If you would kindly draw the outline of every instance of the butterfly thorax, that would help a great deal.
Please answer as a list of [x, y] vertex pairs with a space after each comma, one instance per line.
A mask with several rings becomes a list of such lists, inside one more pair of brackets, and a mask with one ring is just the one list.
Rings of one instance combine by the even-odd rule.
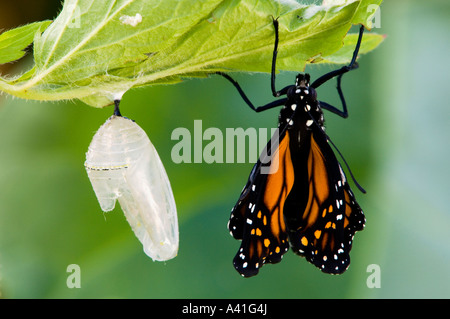
[[311, 87], [309, 82], [310, 78], [309, 74], [298, 74], [296, 78], [296, 83], [289, 88], [287, 92], [287, 100], [279, 116], [279, 128], [287, 127], [290, 130], [311, 130], [313, 125], [318, 125], [323, 129], [324, 121], [323, 113], [318, 102], [316, 90], [312, 87]]

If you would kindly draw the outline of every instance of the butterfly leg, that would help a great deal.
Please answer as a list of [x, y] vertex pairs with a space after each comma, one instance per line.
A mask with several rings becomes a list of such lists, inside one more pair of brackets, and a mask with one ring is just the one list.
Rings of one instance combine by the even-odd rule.
[[225, 78], [233, 84], [238, 91], [242, 98], [250, 108], [256, 112], [259, 112], [267, 110], [275, 107], [280, 106], [285, 104], [287, 100], [287, 98], [285, 98], [271, 102], [267, 104], [262, 106], [256, 107], [253, 104], [248, 98], [238, 83], [232, 78], [227, 74], [222, 72], [217, 72], [215, 73], [222, 76]]
[[360, 46], [361, 43], [364, 30], [364, 26], [361, 26], [360, 28], [358, 40], [355, 49], [353, 53], [352, 59], [349, 65], [344, 66], [341, 68], [337, 70], [332, 71], [322, 76], [316, 80], [311, 84], [311, 87], [316, 88], [317, 88], [326, 82], [333, 78], [337, 76], [340, 77], [344, 74], [354, 69], [358, 68], [358, 64], [356, 61], [357, 56], [359, 52]]
[[328, 73], [315, 80], [310, 87], [317, 88], [326, 82], [335, 77], [337, 77], [337, 90], [342, 104], [343, 110], [339, 110], [339, 109], [329, 104], [324, 102], [320, 102], [321, 107], [338, 115], [344, 118], [348, 117], [347, 107], [341, 86], [341, 80], [343, 75], [348, 72], [352, 70], [357, 69], [359, 65], [356, 61], [358, 55], [363, 34], [364, 30], [364, 26], [361, 26], [360, 28], [358, 40], [353, 54], [351, 62], [347, 65], [337, 70]]
[[275, 86], [276, 74], [276, 62], [278, 50], [279, 34], [279, 29], [278, 31], [279, 24], [277, 19], [273, 18], [273, 22], [275, 33], [275, 40], [273, 54], [272, 58], [271, 75], [271, 87], [272, 93], [274, 97], [279, 97], [283, 95], [286, 95], [288, 90], [291, 86], [287, 86], [279, 91], [277, 91]]
[[[277, 53], [279, 38], [278, 25], [278, 20], [275, 18], [273, 18], [273, 24], [275, 31], [275, 37], [274, 48], [272, 57], [271, 76], [271, 87], [272, 93], [274, 97], [279, 97], [283, 95], [286, 95], [288, 90], [292, 85], [287, 86], [282, 89], [277, 91], [275, 87], [276, 71], [276, 65]], [[215, 73], [224, 77], [232, 83], [238, 91], [241, 96], [248, 106], [255, 111], [258, 112], [264, 111], [278, 106], [284, 105], [287, 100], [286, 98], [274, 101], [267, 104], [259, 107], [255, 107], [251, 102], [243, 91], [239, 84], [233, 79], [229, 75], [222, 72], [217, 72]]]

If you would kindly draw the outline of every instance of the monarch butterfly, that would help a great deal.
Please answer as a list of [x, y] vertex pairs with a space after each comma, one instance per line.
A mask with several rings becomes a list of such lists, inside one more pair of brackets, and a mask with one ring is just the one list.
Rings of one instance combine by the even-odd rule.
[[177, 255], [179, 238], [176, 206], [168, 177], [156, 150], [146, 134], [135, 122], [120, 115], [119, 107], [119, 101], [115, 101], [116, 105], [115, 113], [102, 125], [93, 138], [86, 155], [85, 168], [103, 212], [111, 211], [114, 207], [117, 198], [124, 213], [135, 234], [143, 245], [144, 252], [154, 260], [163, 261], [173, 258]]
[[[341, 88], [341, 79], [344, 73], [359, 67], [356, 61], [364, 29], [361, 25], [358, 41], [350, 64], [322, 76], [311, 84], [309, 74], [297, 74], [295, 85], [290, 85], [277, 92], [275, 88], [275, 68], [278, 44], [278, 21], [274, 18], [275, 36], [271, 76], [271, 87], [274, 97], [287, 96], [259, 107], [254, 107], [237, 82], [225, 73], [216, 72], [232, 83], [248, 106], [257, 112], [284, 105], [279, 116], [278, 132], [271, 138], [280, 140], [276, 149], [271, 149], [272, 142], [267, 143], [265, 154], [270, 154], [270, 159], [260, 157], [251, 172], [248, 181], [231, 213], [228, 225], [229, 230], [234, 239], [242, 240], [241, 245], [233, 261], [235, 269], [244, 277], [254, 276], [265, 263], [278, 263], [290, 248], [325, 273], [336, 274], [344, 273], [350, 263], [350, 252], [355, 232], [364, 229], [365, 217], [350, 188], [343, 170], [330, 145], [334, 145], [325, 133], [323, 108], [344, 118], [348, 116], [346, 104]], [[337, 89], [343, 106], [343, 110], [318, 100], [316, 90], [320, 85], [337, 76]], [[365, 193], [361, 186], [355, 181], [358, 188]], [[270, 172], [269, 174], [263, 174], [263, 168]]]

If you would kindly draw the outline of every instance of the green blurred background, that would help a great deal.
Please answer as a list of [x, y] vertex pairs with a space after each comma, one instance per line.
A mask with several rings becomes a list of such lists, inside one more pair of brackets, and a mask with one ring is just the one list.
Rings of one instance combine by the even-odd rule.
[[[360, 69], [345, 76], [343, 82], [350, 114], [347, 120], [326, 113], [327, 131], [346, 158], [359, 181], [369, 193], [364, 195], [354, 190], [367, 218], [366, 230], [356, 233], [350, 269], [342, 276], [325, 275], [290, 251], [280, 264], [264, 266], [259, 275], [249, 279], [241, 278], [232, 266], [232, 259], [240, 244], [229, 235], [226, 226], [230, 212], [247, 180], [252, 164], [174, 164], [171, 160], [171, 148], [177, 143], [169, 138], [176, 127], [186, 127], [192, 132], [195, 118], [203, 120], [203, 128], [276, 127], [278, 109], [256, 114], [245, 105], [231, 85], [222, 78], [192, 79], [172, 86], [156, 86], [129, 91], [124, 96], [121, 110], [124, 115], [135, 120], [147, 133], [156, 147], [170, 177], [179, 213], [180, 249], [177, 258], [166, 262], [154, 262], [143, 253], [141, 245], [130, 229], [119, 206], [112, 213], [102, 214], [83, 165], [88, 146], [95, 132], [112, 113], [112, 108], [95, 109], [76, 101], [52, 103], [28, 101], [2, 96], [0, 100], [0, 289], [2, 298], [450, 298], [450, 214], [447, 201], [450, 197], [448, 161], [450, 157], [449, 64], [446, 60], [450, 47], [448, 40], [450, 3], [446, 1], [395, 0], [383, 2], [381, 9], [381, 28], [373, 30], [388, 36], [380, 48], [360, 59]], [[41, 0], [37, 1], [18, 0], [0, 2], [0, 29], [8, 29], [28, 22], [54, 18], [60, 10], [60, 1]], [[238, 74], [236, 78], [256, 103], [263, 104], [271, 100], [268, 75]], [[81, 288], [69, 289], [66, 285], [68, 264], [78, 264], [81, 268]], [[381, 270], [381, 288], [369, 288], [367, 266], [378, 264]], [[319, 90], [320, 99], [339, 105], [336, 91], [333, 82]], [[295, 73], [283, 72], [278, 78], [278, 88], [293, 83]], [[332, 68], [327, 66], [307, 66], [314, 79]], [[17, 73], [22, 64], [2, 65], [1, 73]]]

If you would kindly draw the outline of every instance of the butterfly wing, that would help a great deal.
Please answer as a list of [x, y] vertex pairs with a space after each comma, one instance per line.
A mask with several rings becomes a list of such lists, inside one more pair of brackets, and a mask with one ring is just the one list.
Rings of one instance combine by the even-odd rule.
[[259, 160], [255, 165], [236, 205], [232, 210], [228, 227], [232, 236], [236, 239], [242, 240], [240, 248], [233, 261], [234, 267], [243, 277], [255, 276], [264, 263], [276, 263], [281, 261], [283, 255], [289, 248], [283, 215], [284, 203], [294, 183], [294, 172], [290, 155], [288, 134], [282, 132], [277, 147], [272, 147], [275, 135], [265, 149], [273, 149], [269, 169], [265, 170], [266, 166]]
[[[349, 253], [351, 249], [353, 237], [355, 232], [363, 229], [365, 221], [364, 215], [348, 185], [345, 175], [330, 146], [327, 141], [326, 135], [320, 132], [321, 128], [315, 127], [312, 133], [305, 136], [308, 140], [294, 164], [295, 176], [295, 183], [285, 208], [284, 215], [288, 230], [289, 238], [292, 248], [295, 253], [305, 257], [310, 262], [326, 273], [339, 274], [343, 272], [348, 268], [350, 261]], [[304, 151], [309, 148], [309, 152]]]

